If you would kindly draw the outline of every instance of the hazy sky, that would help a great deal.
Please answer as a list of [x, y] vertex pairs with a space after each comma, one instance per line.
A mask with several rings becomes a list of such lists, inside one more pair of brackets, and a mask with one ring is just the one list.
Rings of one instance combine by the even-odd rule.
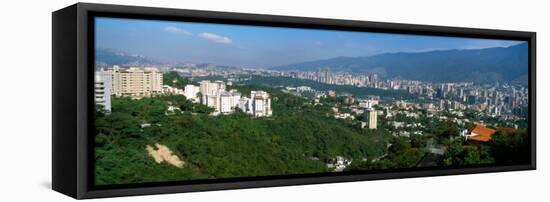
[[355, 57], [360, 56], [366, 56], [390, 52], [414, 52], [434, 50], [457, 49], [475, 49], [493, 47], [505, 47], [521, 43], [520, 41], [495, 40], [407, 35], [340, 31], [335, 31], [270, 27], [181, 22], [108, 18], [96, 18], [96, 47], [117, 49], [129, 53], [142, 55], [162, 61], [173, 62], [212, 63], [222, 65], [231, 65], [251, 67], [269, 67], [307, 61], [343, 56]]

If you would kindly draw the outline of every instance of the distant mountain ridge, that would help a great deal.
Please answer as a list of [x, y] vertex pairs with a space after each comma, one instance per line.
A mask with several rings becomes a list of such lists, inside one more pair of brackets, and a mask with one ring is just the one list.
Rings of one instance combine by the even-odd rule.
[[452, 82], [471, 81], [480, 83], [484, 83], [500, 81], [517, 82], [527, 82], [528, 66], [528, 43], [522, 43], [513, 46], [481, 49], [455, 50], [446, 50], [422, 52], [410, 52], [388, 53], [371, 56], [359, 57], [340, 57], [322, 60], [312, 61], [269, 68], [273, 70], [286, 71], [296, 70], [301, 71], [316, 71], [320, 69], [328, 69], [334, 72], [367, 73], [377, 73], [386, 78], [401, 78], [405, 79], [438, 82]]
[[150, 58], [144, 56], [133, 54], [131, 54], [115, 49], [97, 48], [95, 51], [95, 62], [97, 66], [110, 66], [114, 65], [129, 66], [146, 66], [157, 65], [161, 64], [161, 63]]

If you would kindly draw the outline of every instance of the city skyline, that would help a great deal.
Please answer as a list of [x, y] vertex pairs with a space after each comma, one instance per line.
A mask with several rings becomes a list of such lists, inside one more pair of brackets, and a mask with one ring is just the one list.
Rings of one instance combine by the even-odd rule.
[[224, 65], [265, 68], [301, 62], [345, 56], [350, 57], [372, 56], [385, 53], [406, 52], [421, 52], [437, 50], [466, 49], [478, 49], [498, 47], [509, 47], [523, 42], [520, 41], [450, 37], [360, 32], [269, 27], [180, 22], [110, 18], [96, 18], [96, 48], [103, 48], [114, 49], [134, 54], [143, 55], [160, 61], [183, 63], [209, 63]]

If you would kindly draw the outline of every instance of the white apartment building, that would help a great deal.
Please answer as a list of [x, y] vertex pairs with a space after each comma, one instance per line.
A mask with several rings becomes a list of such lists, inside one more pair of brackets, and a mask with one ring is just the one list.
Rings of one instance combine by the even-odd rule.
[[244, 112], [250, 112], [252, 108], [252, 106], [249, 98], [245, 97], [241, 97], [238, 102], [237, 107], [241, 109]]
[[226, 88], [226, 86], [224, 82], [223, 81], [219, 81], [211, 82], [207, 80], [202, 80], [204, 81], [199, 82], [200, 86], [200, 92], [204, 95], [215, 94], [217, 90], [218, 91], [224, 91]]
[[163, 91], [163, 93], [172, 94], [183, 95], [184, 93], [185, 92], [181, 89], [178, 89], [178, 88], [167, 85], [163, 85], [162, 93]]
[[202, 103], [210, 107], [215, 109], [214, 114], [225, 113], [223, 114], [231, 113], [235, 106], [233, 103], [232, 93], [225, 91], [226, 87], [225, 83], [223, 81], [219, 81], [211, 82], [207, 80], [204, 80], [198, 83], [200, 84], [199, 91], [202, 95]]
[[203, 95], [203, 104], [209, 107], [214, 108], [216, 112], [219, 112], [219, 106], [218, 108], [219, 102], [219, 98], [217, 94], [212, 94], [214, 95]]
[[233, 98], [232, 93], [224, 91], [220, 93], [219, 94], [220, 99], [219, 106], [218, 104], [219, 109], [218, 111], [224, 114], [227, 114], [233, 112], [234, 107], [233, 102]]
[[99, 72], [95, 74], [94, 85], [94, 98], [96, 105], [101, 105], [107, 113], [111, 113], [111, 96], [111, 76], [109, 73], [105, 72]]
[[234, 89], [233, 89], [229, 91], [231, 94], [231, 106], [233, 107], [237, 107], [239, 104], [239, 100], [240, 100], [242, 95], [241, 94], [241, 93]]
[[215, 109], [215, 114], [221, 113], [226, 114], [233, 112], [236, 107], [238, 107], [239, 101], [241, 98], [241, 94], [235, 91], [231, 91], [229, 92], [221, 90], [214, 90], [212, 94], [203, 95], [203, 104], [207, 105], [207, 106]]
[[379, 101], [377, 100], [371, 99], [367, 99], [369, 100], [360, 101], [359, 103], [359, 107], [366, 108], [372, 108], [374, 106], [379, 104]]
[[268, 93], [264, 91], [251, 91], [251, 96], [249, 102], [251, 102], [251, 110], [248, 112], [252, 114], [256, 117], [269, 116], [273, 115], [272, 114], [271, 103], [271, 100]]
[[264, 91], [251, 91], [251, 98], [242, 97], [241, 93], [233, 89], [229, 91], [226, 91], [226, 84], [222, 81], [209, 82], [205, 80], [200, 82], [199, 90], [202, 94], [202, 104], [215, 109], [214, 114], [226, 114], [231, 113], [238, 107], [244, 112], [254, 115], [255, 117], [270, 116], [272, 115], [271, 104], [271, 100], [268, 93]]
[[199, 102], [199, 100], [198, 93], [200, 92], [200, 88], [201, 87], [189, 84], [184, 87], [184, 95], [188, 100], [192, 100], [194, 102]]
[[158, 69], [153, 67], [147, 68], [129, 67], [131, 68], [120, 68], [119, 66], [115, 66], [107, 70], [101, 70], [101, 72], [107, 72], [111, 75], [112, 81], [111, 95], [122, 96], [141, 97], [145, 96], [149, 96], [153, 94], [163, 92], [163, 81], [162, 73]]

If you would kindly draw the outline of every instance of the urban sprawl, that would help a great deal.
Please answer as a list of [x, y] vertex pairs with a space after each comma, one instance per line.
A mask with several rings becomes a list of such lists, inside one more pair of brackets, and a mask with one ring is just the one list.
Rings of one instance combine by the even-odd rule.
[[[362, 128], [377, 129], [377, 117], [382, 116], [389, 120], [393, 117], [400, 115], [417, 119], [423, 113], [430, 117], [436, 117], [441, 120], [451, 121], [461, 125], [473, 122], [477, 127], [473, 129], [461, 128], [461, 135], [470, 139], [486, 142], [495, 130], [485, 127], [482, 120], [470, 120], [463, 115], [467, 111], [474, 112], [479, 117], [489, 117], [511, 123], [526, 119], [528, 111], [528, 89], [524, 86], [505, 83], [485, 84], [476, 84], [472, 82], [457, 82], [435, 83], [422, 81], [393, 79], [381, 79], [378, 74], [354, 74], [338, 72], [332, 72], [326, 69], [322, 69], [318, 71], [276, 71], [259, 69], [229, 68], [199, 68], [191, 65], [177, 68], [167, 68], [143, 67], [135, 67], [123, 68], [116, 66], [101, 69], [96, 72], [95, 82], [96, 104], [103, 106], [106, 111], [110, 111], [110, 96], [128, 96], [136, 98], [158, 94], [181, 94], [191, 101], [205, 105], [214, 109], [213, 115], [228, 114], [234, 112], [237, 108], [256, 117], [271, 116], [272, 112], [270, 95], [266, 92], [260, 90], [251, 92], [249, 97], [244, 96], [236, 90], [226, 90], [226, 85], [232, 85], [249, 79], [254, 76], [261, 77], [276, 77], [308, 80], [330, 85], [344, 85], [385, 90], [405, 91], [415, 96], [415, 99], [404, 100], [396, 99], [382, 99], [378, 96], [357, 97], [345, 92], [337, 92], [333, 90], [323, 91], [307, 86], [280, 86], [282, 91], [296, 95], [301, 95], [305, 92], [313, 94], [313, 98], [317, 104], [320, 97], [345, 97], [344, 102], [345, 106], [351, 112], [339, 112], [340, 107], [333, 107], [334, 118], [357, 120], [358, 125]], [[179, 75], [200, 80], [198, 85], [187, 84], [184, 89], [179, 89], [163, 83], [163, 71], [176, 71]], [[393, 135], [406, 136], [413, 134], [422, 135], [421, 124], [392, 121]], [[223, 78], [225, 81], [218, 80], [214, 81], [200, 79], [209, 77]], [[517, 128], [517, 124], [507, 124], [500, 127]], [[397, 130], [403, 128], [413, 128], [413, 131]], [[170, 106], [168, 110], [174, 110], [174, 106]]]

